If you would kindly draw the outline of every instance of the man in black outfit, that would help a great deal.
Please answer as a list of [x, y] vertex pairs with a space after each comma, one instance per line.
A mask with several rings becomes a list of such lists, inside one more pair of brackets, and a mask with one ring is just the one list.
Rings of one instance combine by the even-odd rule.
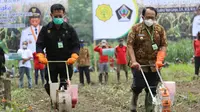
[[[79, 40], [76, 32], [73, 27], [68, 24], [69, 23], [64, 22], [63, 18], [65, 13], [65, 8], [60, 4], [55, 4], [50, 7], [51, 12], [52, 22], [50, 22], [45, 26], [41, 29], [38, 39], [36, 43], [36, 51], [40, 62], [46, 64], [48, 63], [48, 59], [50, 61], [61, 61], [65, 60], [68, 65], [69, 73], [69, 79], [71, 79], [73, 73], [73, 69], [72, 64], [74, 64], [78, 58], [79, 48], [80, 50]], [[60, 87], [64, 86], [66, 90], [67, 89], [66, 82], [67, 76], [65, 63], [49, 63], [50, 75], [52, 82], [58, 82], [58, 75], [59, 73], [61, 83]], [[46, 69], [45, 77], [46, 81], [45, 88], [48, 94], [50, 93], [50, 90], [48, 82], [48, 74]], [[43, 51], [46, 47], [46, 58]]]

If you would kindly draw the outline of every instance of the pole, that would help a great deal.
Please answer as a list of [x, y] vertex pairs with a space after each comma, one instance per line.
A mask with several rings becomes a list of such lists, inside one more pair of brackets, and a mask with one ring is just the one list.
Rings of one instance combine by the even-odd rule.
[[[95, 76], [98, 76], [97, 69], [97, 61], [95, 53], [96, 54], [93, 50], [94, 54], [93, 52], [94, 62], [95, 74]], [[94, 39], [93, 45], [93, 49], [96, 45], [96, 41]]]

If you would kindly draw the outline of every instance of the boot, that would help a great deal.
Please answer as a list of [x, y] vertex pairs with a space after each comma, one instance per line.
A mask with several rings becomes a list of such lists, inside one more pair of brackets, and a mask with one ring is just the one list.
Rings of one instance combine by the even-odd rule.
[[100, 73], [99, 76], [99, 83], [102, 84], [102, 73]]
[[105, 84], [107, 84], [108, 80], [108, 73], [105, 73]]
[[145, 108], [146, 112], [154, 112], [154, 105], [152, 103], [152, 98], [149, 92], [147, 94], [146, 92], [145, 99]]
[[131, 112], [137, 112], [137, 103], [139, 94], [137, 94], [133, 92], [133, 94], [131, 102], [131, 108], [130, 106]]
[[119, 84], [120, 82], [120, 74], [121, 73], [117, 72], [117, 78]]

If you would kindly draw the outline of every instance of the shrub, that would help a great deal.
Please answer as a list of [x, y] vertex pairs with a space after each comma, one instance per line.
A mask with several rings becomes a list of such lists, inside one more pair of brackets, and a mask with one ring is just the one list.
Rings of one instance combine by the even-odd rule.
[[181, 39], [183, 40], [175, 41], [177, 42], [168, 41], [167, 54], [166, 61], [171, 62], [173, 62], [177, 59], [175, 58], [179, 58], [182, 62], [189, 62], [193, 55], [193, 53], [192, 40], [188, 39]]

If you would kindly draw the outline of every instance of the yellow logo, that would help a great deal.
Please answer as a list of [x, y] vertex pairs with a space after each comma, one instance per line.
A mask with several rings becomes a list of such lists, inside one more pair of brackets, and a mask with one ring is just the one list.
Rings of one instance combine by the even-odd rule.
[[36, 8], [32, 8], [32, 12], [35, 13], [36, 12]]
[[112, 10], [110, 6], [111, 5], [101, 4], [103, 5], [99, 5], [96, 10], [96, 15], [100, 21], [101, 20], [104, 21], [104, 22], [108, 20], [112, 17], [113, 13], [112, 15]]

